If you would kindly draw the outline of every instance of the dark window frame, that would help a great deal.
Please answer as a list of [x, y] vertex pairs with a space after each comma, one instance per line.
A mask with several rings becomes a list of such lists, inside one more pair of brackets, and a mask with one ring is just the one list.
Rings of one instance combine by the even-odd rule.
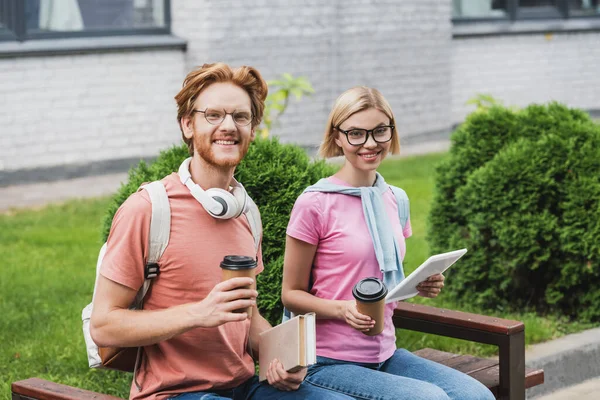
[[507, 0], [506, 5], [506, 16], [502, 17], [468, 17], [452, 16], [452, 22], [456, 24], [464, 24], [482, 22], [491, 22], [510, 23], [519, 21], [554, 20], [581, 19], [595, 19], [600, 18], [600, 13], [593, 15], [571, 15], [569, 0], [556, 0], [557, 6], [538, 7], [519, 7], [519, 0]]
[[30, 40], [62, 39], [75, 38], [91, 38], [119, 36], [154, 35], [171, 34], [171, 0], [161, 0], [164, 4], [164, 27], [117, 29], [103, 29], [62, 32], [27, 32], [26, 26], [25, 7], [25, 2], [22, 0], [0, 0], [0, 9], [2, 12], [4, 27], [0, 27], [0, 42], [13, 41], [17, 41], [22, 42]]
[[17, 37], [15, 33], [11, 28], [15, 25], [14, 20], [14, 11], [15, 3], [4, 0], [0, 0], [0, 15], [3, 17], [1, 22], [4, 24], [4, 27], [0, 27], [0, 40], [17, 40]]

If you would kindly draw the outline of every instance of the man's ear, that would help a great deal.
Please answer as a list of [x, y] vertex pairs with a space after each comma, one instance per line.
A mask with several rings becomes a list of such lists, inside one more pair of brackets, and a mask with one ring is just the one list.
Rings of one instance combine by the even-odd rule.
[[254, 141], [256, 136], [255, 127], [252, 127], [251, 129], [250, 136], [250, 140], [251, 142]]
[[185, 137], [188, 139], [192, 139], [193, 135], [193, 125], [192, 118], [188, 116], [185, 116], [181, 118], [180, 125]]

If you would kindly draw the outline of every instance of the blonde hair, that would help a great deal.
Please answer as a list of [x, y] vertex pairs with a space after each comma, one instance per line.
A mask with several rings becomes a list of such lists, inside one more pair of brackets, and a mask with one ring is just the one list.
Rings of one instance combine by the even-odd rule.
[[[367, 109], [374, 108], [384, 113], [390, 120], [390, 124], [396, 127], [395, 120], [390, 105], [381, 93], [376, 89], [363, 86], [358, 86], [350, 89], [342, 93], [335, 102], [328, 119], [325, 131], [324, 140], [320, 147], [319, 154], [325, 158], [334, 157], [343, 155], [342, 149], [334, 142], [337, 137], [337, 128], [351, 116], [356, 113]], [[397, 129], [394, 129], [391, 144], [390, 153], [397, 154], [400, 150], [400, 144]]]
[[175, 97], [178, 109], [177, 118], [182, 134], [183, 140], [187, 144], [190, 155], [193, 155], [193, 140], [185, 136], [181, 122], [183, 117], [191, 117], [193, 110], [195, 101], [200, 93], [211, 84], [219, 82], [229, 82], [238, 86], [247, 92], [251, 101], [251, 105], [252, 119], [251, 124], [253, 128], [260, 124], [264, 113], [265, 101], [268, 91], [267, 84], [257, 69], [247, 66], [243, 66], [236, 68], [232, 68], [228, 65], [224, 63], [215, 63], [213, 64], [205, 64], [189, 73], [184, 80], [182, 89]]

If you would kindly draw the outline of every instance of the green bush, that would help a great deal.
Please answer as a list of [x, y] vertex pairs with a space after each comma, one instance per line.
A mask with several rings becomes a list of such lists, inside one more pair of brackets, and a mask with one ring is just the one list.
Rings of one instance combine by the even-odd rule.
[[[257, 139], [250, 147], [248, 153], [236, 170], [235, 177], [241, 182], [260, 209], [263, 226], [263, 239], [262, 246], [265, 269], [257, 279], [259, 293], [258, 304], [261, 313], [273, 324], [280, 323], [282, 308], [280, 300], [283, 259], [287, 224], [294, 202], [306, 187], [323, 177], [333, 174], [332, 167], [322, 161], [312, 162], [303, 149], [297, 146], [281, 144], [276, 138], [268, 139]], [[151, 165], [143, 162], [129, 171], [129, 180], [123, 184], [113, 199], [104, 220], [103, 238], [106, 240], [114, 214], [118, 208], [142, 183], [160, 179], [178, 169], [181, 163], [188, 155], [187, 146], [181, 145], [161, 152], [158, 158]]]
[[558, 311], [583, 321], [600, 321], [600, 127], [592, 121], [586, 113], [554, 103], [546, 105], [533, 105], [521, 110], [512, 110], [496, 105], [476, 110], [453, 134], [450, 155], [438, 167], [436, 173], [436, 192], [431, 210], [428, 237], [432, 251], [438, 252], [467, 247], [469, 251], [454, 270], [449, 271], [447, 290], [451, 295], [487, 308], [533, 308], [539, 311]]

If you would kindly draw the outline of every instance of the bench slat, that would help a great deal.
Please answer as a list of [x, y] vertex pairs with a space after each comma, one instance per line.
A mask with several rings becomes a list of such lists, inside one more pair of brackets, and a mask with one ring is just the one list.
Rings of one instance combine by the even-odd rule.
[[[425, 348], [414, 352], [416, 355], [445, 365], [460, 371], [469, 375], [481, 382], [487, 387], [497, 396], [499, 381], [499, 364], [497, 360], [491, 359], [480, 358], [464, 355], [458, 355], [429, 348]], [[544, 372], [540, 369], [526, 369], [525, 376], [525, 389], [544, 383]]]
[[[122, 400], [122, 399], [109, 395], [102, 394], [52, 382], [37, 378], [31, 378], [12, 383], [11, 387], [13, 394], [13, 399], [17, 400], [30, 398], [40, 400]], [[22, 396], [17, 398], [15, 395]]]
[[413, 352], [413, 354], [417, 355], [423, 358], [443, 364], [447, 360], [451, 358], [458, 356], [452, 353], [441, 351], [429, 348], [425, 348]]
[[494, 396], [498, 397], [499, 381], [499, 365], [495, 365], [475, 372], [469, 376], [474, 378], [483, 384], [491, 390]]
[[471, 356], [465, 355], [455, 357], [449, 360], [445, 365], [452, 368], [456, 369], [466, 374], [471, 375], [476, 372], [489, 368], [493, 366], [498, 365], [498, 361], [483, 358], [479, 358]]

